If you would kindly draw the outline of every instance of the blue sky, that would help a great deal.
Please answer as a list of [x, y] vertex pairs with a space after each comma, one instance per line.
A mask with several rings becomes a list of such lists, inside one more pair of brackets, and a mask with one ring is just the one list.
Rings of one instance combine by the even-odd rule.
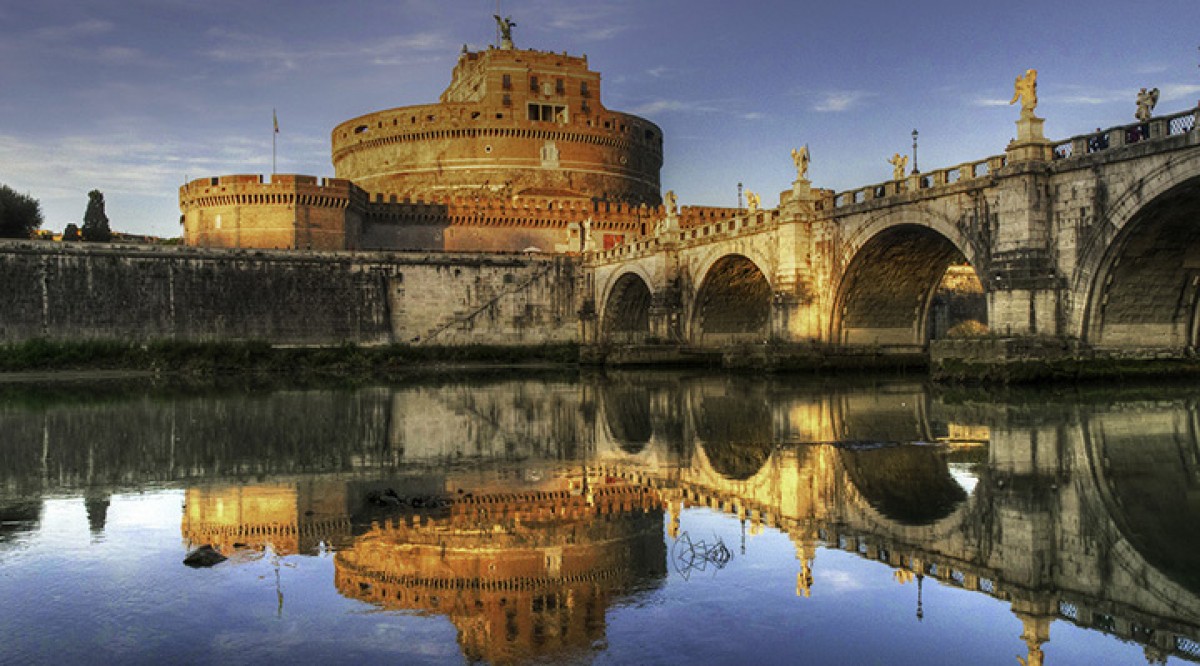
[[[771, 206], [795, 176], [789, 150], [807, 142], [813, 157], [809, 175], [816, 186], [842, 190], [888, 179], [888, 156], [911, 151], [911, 130], [920, 130], [919, 165], [923, 171], [1001, 153], [1014, 132], [1018, 109], [1008, 105], [1014, 78], [1029, 67], [1039, 69], [1039, 114], [1051, 139], [1132, 121], [1138, 87], [1160, 87], [1162, 114], [1194, 107], [1200, 98], [1200, 1], [922, 2], [719, 2], [715, 0], [503, 0], [502, 13], [513, 16], [517, 47], [588, 54], [590, 66], [601, 73], [605, 106], [645, 116], [665, 130], [664, 189], [675, 189], [681, 204], [735, 205], [739, 180]], [[0, 182], [40, 199], [49, 230], [82, 220], [90, 188], [104, 191], [115, 230], [179, 236], [177, 190], [185, 178], [271, 171], [271, 108], [280, 115], [279, 172], [331, 176], [328, 133], [341, 121], [375, 110], [437, 101], [463, 44], [479, 50], [495, 40], [495, 0], [236, 0], [42, 0], [36, 3], [0, 0]]]

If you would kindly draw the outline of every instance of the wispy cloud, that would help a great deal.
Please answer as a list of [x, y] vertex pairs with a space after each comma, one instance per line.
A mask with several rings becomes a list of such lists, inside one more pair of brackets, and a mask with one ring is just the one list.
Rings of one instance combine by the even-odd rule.
[[[106, 192], [153, 196], [173, 196], [185, 173], [199, 176], [214, 170], [222, 173], [263, 171], [269, 163], [269, 140], [232, 136], [202, 142], [184, 141], [149, 141], [135, 134], [107, 136], [103, 139], [92, 136], [68, 136], [46, 142], [0, 134], [0, 162], [5, 163], [5, 178], [17, 183], [37, 183], [41, 187], [34, 196], [52, 198], [73, 197], [96, 187]], [[299, 157], [325, 153], [327, 147], [324, 139], [294, 136], [287, 139], [288, 151]]]
[[1169, 102], [1180, 100], [1192, 100], [1200, 95], [1200, 85], [1194, 84], [1167, 84], [1160, 87], [1162, 101]]
[[437, 32], [422, 32], [355, 44], [342, 42], [322, 45], [312, 44], [297, 45], [255, 34], [215, 28], [206, 33], [215, 43], [203, 53], [215, 61], [238, 63], [257, 63], [271, 68], [296, 69], [304, 63], [335, 59], [345, 59], [381, 65], [412, 64], [431, 61], [430, 57], [413, 55], [433, 51], [445, 51], [448, 38]]
[[848, 90], [844, 91], [831, 91], [823, 93], [813, 107], [813, 111], [835, 113], [846, 112], [858, 106], [867, 99], [874, 97], [877, 93], [861, 90]]
[[142, 61], [144, 58], [144, 53], [140, 50], [135, 48], [120, 46], [107, 46], [100, 49], [97, 54], [98, 59], [104, 62], [114, 64], [124, 64]]
[[95, 19], [90, 19], [70, 24], [44, 27], [34, 32], [36, 38], [49, 41], [61, 41], [102, 34], [112, 31], [116, 26], [110, 21]]
[[763, 119], [766, 114], [756, 111], [744, 111], [720, 100], [705, 100], [693, 101], [674, 99], [654, 99], [629, 108], [629, 112], [636, 115], [649, 116], [665, 113], [675, 112], [686, 113], [721, 114], [751, 121]]
[[1009, 106], [1010, 102], [1008, 99], [980, 97], [972, 100], [970, 104], [977, 107], [1000, 107]]
[[638, 115], [652, 115], [666, 112], [681, 111], [697, 111], [702, 110], [698, 105], [678, 100], [659, 99], [653, 100], [631, 108], [629, 112]]
[[619, 3], [599, 3], [586, 7], [564, 7], [557, 3], [552, 3], [544, 6], [544, 15], [548, 18], [545, 22], [552, 30], [569, 32], [574, 42], [592, 42], [610, 40], [633, 27], [625, 21], [631, 10], [627, 7], [621, 7]]

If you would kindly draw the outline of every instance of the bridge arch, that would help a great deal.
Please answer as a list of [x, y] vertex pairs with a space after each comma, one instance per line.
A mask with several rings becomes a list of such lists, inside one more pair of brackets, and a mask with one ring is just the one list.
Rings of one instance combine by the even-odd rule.
[[[832, 316], [830, 338], [835, 344], [924, 347], [931, 336], [930, 314], [935, 304], [935, 295], [949, 268], [955, 264], [975, 268], [975, 248], [954, 224], [927, 210], [880, 216], [866, 224], [850, 237], [842, 252], [844, 268], [837, 286]], [[978, 312], [986, 320], [985, 281], [978, 279]]]
[[688, 338], [694, 342], [762, 342], [769, 336], [771, 304], [773, 291], [768, 271], [764, 270], [762, 262], [741, 253], [727, 253], [711, 257], [701, 265], [695, 275], [702, 276], [692, 302]]
[[602, 339], [614, 342], [644, 342], [651, 335], [650, 312], [652, 293], [649, 281], [643, 274], [633, 269], [618, 274], [606, 290], [600, 314], [601, 333]]
[[635, 385], [614, 384], [605, 384], [601, 391], [601, 402], [603, 413], [603, 421], [608, 436], [625, 452], [632, 455], [640, 454], [653, 438], [653, 427], [651, 407], [651, 395], [649, 389]]
[[1121, 572], [1167, 606], [1200, 613], [1200, 539], [1191, 528], [1200, 513], [1193, 494], [1199, 462], [1196, 455], [1200, 425], [1200, 415], [1194, 402], [1161, 407], [1157, 413], [1144, 413], [1137, 430], [1132, 431], [1119, 420], [1109, 427], [1102, 416], [1083, 419], [1080, 425], [1084, 452], [1082, 457], [1084, 493], [1097, 496], [1100, 505], [1098, 525], [1109, 549], [1114, 572]]
[[1181, 349], [1200, 345], [1200, 174], [1200, 152], [1187, 159], [1164, 164], [1117, 195], [1106, 217], [1108, 224], [1096, 224], [1098, 230], [1086, 240], [1075, 279], [1075, 292], [1086, 295], [1081, 338], [1098, 347], [1124, 346]]

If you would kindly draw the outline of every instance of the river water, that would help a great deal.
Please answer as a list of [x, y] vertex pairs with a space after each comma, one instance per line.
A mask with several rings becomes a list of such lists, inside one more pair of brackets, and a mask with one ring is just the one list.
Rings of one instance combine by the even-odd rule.
[[[331, 390], [229, 387], [196, 389], [157, 385], [6, 385], [0, 394], [0, 663], [442, 663], [791, 664], [1135, 664], [1200, 662], [1200, 389], [1166, 386], [1004, 392], [932, 390], [916, 380], [859, 378], [843, 381], [662, 372], [517, 376], [445, 376], [405, 385]], [[211, 567], [185, 567], [184, 556], [205, 544], [229, 558]]]

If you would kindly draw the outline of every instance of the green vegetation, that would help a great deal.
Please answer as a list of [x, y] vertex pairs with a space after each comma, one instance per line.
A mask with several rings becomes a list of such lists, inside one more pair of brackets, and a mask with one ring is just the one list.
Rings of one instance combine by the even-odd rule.
[[124, 371], [185, 374], [205, 376], [239, 374], [282, 374], [353, 378], [385, 378], [409, 374], [424, 366], [469, 365], [572, 364], [578, 361], [578, 347], [574, 345], [547, 345], [532, 347], [469, 346], [461, 347], [415, 347], [400, 345], [369, 347], [347, 344], [335, 347], [275, 347], [265, 342], [183, 342], [163, 341], [144, 344], [115, 341], [58, 342], [39, 339], [0, 347], [0, 372], [95, 371]]
[[92, 242], [108, 242], [112, 237], [112, 232], [109, 224], [109, 220], [105, 212], [105, 203], [103, 194], [98, 190], [93, 190], [88, 193], [89, 200], [85, 214], [81, 232], [84, 240]]
[[0, 238], [15, 238], [28, 239], [43, 222], [40, 204], [37, 200], [27, 195], [20, 194], [5, 185], [0, 185]]
[[932, 379], [941, 382], [971, 384], [1009, 384], [1070, 383], [1104, 379], [1122, 380], [1145, 379], [1162, 380], [1200, 376], [1200, 359], [1064, 359], [1045, 361], [1028, 361], [991, 364], [966, 362], [950, 359], [933, 368]]

